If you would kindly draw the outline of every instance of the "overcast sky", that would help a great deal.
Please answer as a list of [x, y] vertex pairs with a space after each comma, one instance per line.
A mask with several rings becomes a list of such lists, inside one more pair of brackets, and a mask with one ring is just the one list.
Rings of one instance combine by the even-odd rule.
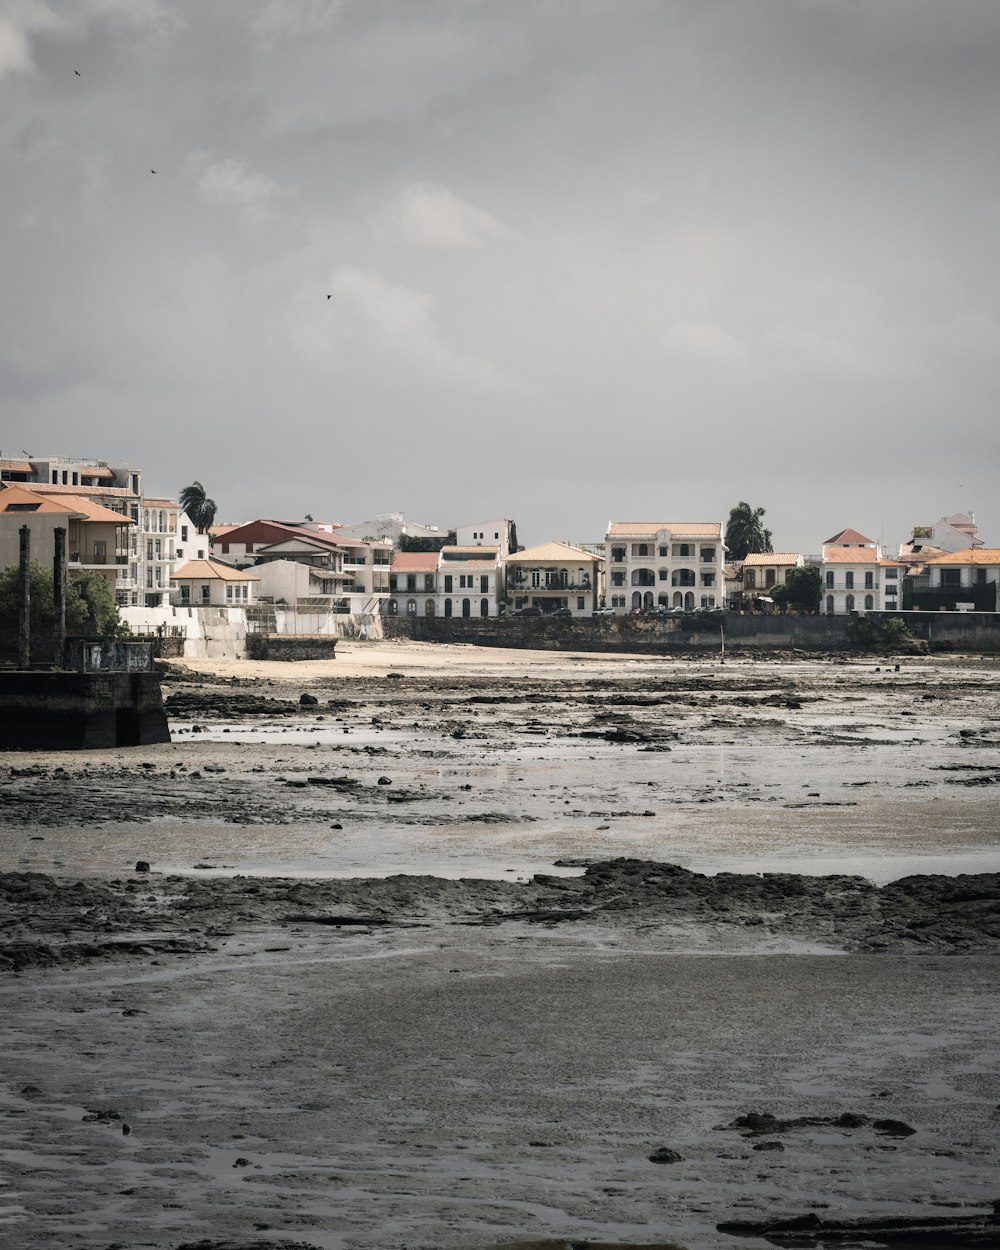
[[303, 516], [351, 523], [391, 509], [445, 527], [480, 517], [514, 516], [522, 542], [600, 540], [609, 519], [723, 519], [740, 498], [765, 507], [777, 549], [811, 551], [847, 525], [894, 545], [914, 526], [971, 508], [989, 545], [1000, 545], [1000, 247], [1000, 2], [984, 0], [7, 0], [0, 7], [0, 449], [130, 460], [144, 468], [147, 491], [174, 494], [196, 477], [219, 503], [219, 520]]

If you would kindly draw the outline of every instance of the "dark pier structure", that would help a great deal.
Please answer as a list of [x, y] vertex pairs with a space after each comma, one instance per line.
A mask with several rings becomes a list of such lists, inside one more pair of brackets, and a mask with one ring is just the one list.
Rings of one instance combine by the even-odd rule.
[[108, 637], [65, 638], [65, 534], [57, 530], [54, 568], [55, 622], [50, 648], [53, 662], [39, 668], [31, 664], [30, 601], [28, 582], [30, 536], [26, 526], [21, 531], [20, 565], [21, 569], [17, 667], [0, 670], [0, 750], [72, 750], [147, 745], [171, 741], [158, 676], [154, 669], [151, 644]]

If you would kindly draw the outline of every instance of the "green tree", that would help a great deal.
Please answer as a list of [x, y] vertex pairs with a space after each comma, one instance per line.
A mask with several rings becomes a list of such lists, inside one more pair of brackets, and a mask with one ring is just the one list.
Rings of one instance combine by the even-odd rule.
[[771, 552], [773, 548], [771, 544], [771, 531], [763, 527], [762, 520], [765, 514], [764, 507], [752, 508], [747, 501], [740, 501], [730, 512], [725, 535], [725, 541], [728, 557], [733, 560], [741, 560], [751, 553]]
[[819, 569], [815, 567], [796, 567], [789, 570], [784, 585], [773, 588], [770, 593], [776, 603], [782, 606], [794, 608], [801, 611], [818, 612], [822, 591], [822, 577]]
[[179, 501], [181, 506], [197, 528], [199, 533], [204, 533], [213, 524], [217, 510], [217, 506], [214, 500], [208, 497], [204, 487], [199, 481], [194, 481], [191, 485], [186, 487], [180, 492]]
[[[66, 585], [66, 634], [124, 635], [128, 632], [126, 624], [121, 621], [114, 595], [107, 580], [99, 572], [88, 570], [69, 573]], [[32, 633], [40, 635], [53, 627], [55, 615], [55, 602], [52, 571], [39, 563], [33, 562], [29, 565], [30, 619]], [[0, 571], [0, 624], [9, 629], [17, 626], [20, 598], [18, 566], [10, 566]]]
[[399, 540], [399, 551], [404, 552], [438, 552], [448, 541], [447, 536], [436, 538], [428, 536], [413, 536], [401, 534]]

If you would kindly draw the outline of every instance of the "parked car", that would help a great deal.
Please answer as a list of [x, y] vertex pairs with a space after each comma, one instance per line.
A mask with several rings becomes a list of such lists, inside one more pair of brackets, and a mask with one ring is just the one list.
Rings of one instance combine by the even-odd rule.
[[573, 612], [567, 607], [559, 607], [547, 615], [560, 618], [572, 618]]
[[538, 617], [543, 614], [540, 608], [534, 607], [525, 607], [514, 612], [513, 615], [520, 616]]
[[610, 607], [603, 607], [592, 610], [592, 616], [615, 615], [615, 609]]

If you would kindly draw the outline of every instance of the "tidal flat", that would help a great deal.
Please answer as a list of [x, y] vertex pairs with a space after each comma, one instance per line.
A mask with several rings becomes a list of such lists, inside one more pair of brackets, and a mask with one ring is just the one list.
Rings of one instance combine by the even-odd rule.
[[[130, 751], [0, 757], [0, 1102], [3, 1112], [0, 1244], [14, 1246], [316, 1248], [559, 1246], [994, 1245], [1000, 1066], [1000, 666], [980, 657], [655, 659], [352, 642], [331, 663], [176, 663], [163, 682], [174, 742]], [[910, 1240], [879, 1240], [873, 1219]]]

